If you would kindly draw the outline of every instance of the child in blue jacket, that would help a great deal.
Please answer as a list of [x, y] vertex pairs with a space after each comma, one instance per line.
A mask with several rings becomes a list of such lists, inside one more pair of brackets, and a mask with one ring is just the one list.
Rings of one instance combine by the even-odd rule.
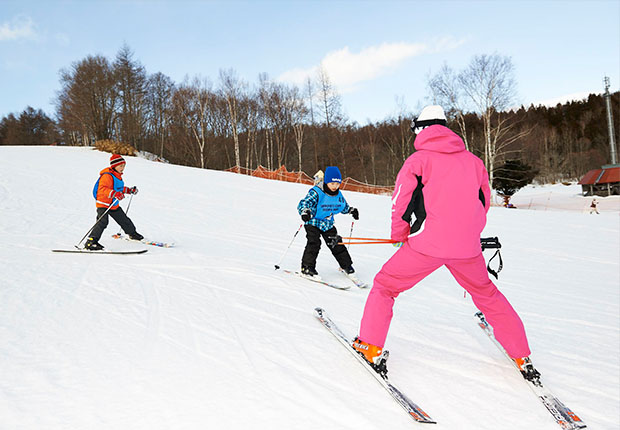
[[359, 213], [357, 209], [349, 206], [339, 189], [342, 179], [339, 169], [334, 166], [330, 166], [325, 169], [324, 180], [311, 188], [305, 198], [299, 202], [297, 209], [302, 219], [305, 223], [307, 242], [302, 258], [302, 274], [309, 276], [318, 276], [316, 269], [316, 261], [321, 245], [321, 235], [341, 267], [348, 274], [354, 273], [351, 258], [346, 247], [340, 244], [335, 239], [338, 233], [334, 225], [334, 213], [351, 214], [355, 220], [359, 220]]

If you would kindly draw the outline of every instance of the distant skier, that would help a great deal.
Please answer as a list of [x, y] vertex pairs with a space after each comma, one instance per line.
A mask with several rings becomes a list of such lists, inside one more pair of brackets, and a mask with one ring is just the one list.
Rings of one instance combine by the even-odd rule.
[[[93, 229], [85, 244], [85, 248], [91, 250], [102, 250], [104, 247], [98, 242], [108, 224], [108, 215], [112, 217], [129, 237], [134, 240], [142, 240], [143, 236], [136, 232], [136, 228], [133, 223], [118, 204], [124, 198], [125, 194], [137, 194], [138, 190], [136, 186], [129, 188], [124, 186], [122, 178], [126, 163], [122, 156], [114, 153], [110, 158], [110, 167], [101, 170], [99, 178], [95, 184], [93, 191], [93, 195], [96, 199], [97, 219], [101, 218], [96, 224]], [[104, 216], [103, 214], [109, 209], [109, 210]]]
[[597, 208], [598, 203], [596, 199], [594, 198], [591, 203], [590, 208], [590, 214], [594, 213], [599, 214], [600, 214]]
[[426, 106], [415, 120], [412, 129], [417, 135], [414, 144], [416, 151], [406, 161], [398, 174], [392, 198], [391, 239], [404, 243], [384, 265], [376, 276], [367, 300], [361, 322], [359, 337], [354, 340], [353, 347], [380, 371], [385, 367], [384, 345], [390, 325], [395, 298], [401, 293], [411, 288], [444, 264], [459, 283], [471, 296], [477, 308], [484, 313], [498, 340], [528, 378], [538, 375], [529, 358], [530, 351], [522, 321], [504, 296], [489, 279], [481, 250], [480, 235], [486, 223], [486, 214], [490, 205], [490, 191], [488, 175], [482, 161], [465, 149], [462, 139], [446, 127], [445, 113], [440, 106]]
[[[302, 274], [313, 277], [318, 275], [316, 268], [316, 261], [321, 245], [321, 235], [342, 269], [349, 275], [355, 272], [352, 266], [352, 261], [347, 249], [344, 245], [339, 245], [335, 239], [338, 234], [334, 224], [334, 213], [351, 214], [355, 220], [359, 220], [359, 213], [357, 209], [349, 206], [339, 189], [342, 181], [341, 173], [337, 167], [330, 166], [325, 169], [322, 181], [317, 181], [315, 186], [310, 189], [305, 198], [300, 201], [297, 208], [298, 212], [305, 223], [307, 242], [302, 258]], [[315, 178], [320, 178], [319, 170]]]

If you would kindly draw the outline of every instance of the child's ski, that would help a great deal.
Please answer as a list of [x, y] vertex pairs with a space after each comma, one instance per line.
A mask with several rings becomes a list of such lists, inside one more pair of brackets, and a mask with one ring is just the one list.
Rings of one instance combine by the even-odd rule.
[[342, 273], [354, 283], [358, 288], [365, 289], [370, 287], [370, 285], [363, 281], [358, 278], [355, 273], [349, 274], [348, 274], [341, 268], [338, 270]]
[[76, 248], [72, 249], [53, 249], [52, 252], [65, 253], [71, 253], [94, 254], [114, 254], [121, 255], [140, 254], [145, 253], [149, 250], [145, 249], [137, 250], [121, 250], [117, 251], [105, 250], [90, 250], [82, 248]]
[[432, 418], [388, 380], [387, 375], [382, 375], [375, 371], [365, 359], [352, 348], [351, 341], [336, 325], [322, 308], [316, 307], [315, 312], [316, 316], [326, 329], [327, 328], [346, 349], [353, 354], [356, 358], [375, 378], [390, 394], [395, 401], [403, 408], [405, 409], [411, 418], [420, 423], [424, 423], [435, 424], [436, 422]]
[[[524, 380], [551, 414], [557, 423], [564, 429], [572, 430], [585, 428], [586, 424], [557, 398], [547, 387], [543, 386], [542, 382], [538, 379], [531, 381], [524, 379]], [[486, 320], [482, 312], [477, 312], [475, 316], [479, 326], [514, 366], [519, 371], [518, 367], [499, 342], [495, 338], [491, 327]]]
[[174, 247], [174, 243], [157, 242], [146, 239], [138, 240], [131, 239], [131, 238], [125, 235], [117, 234], [113, 234], [112, 237], [116, 239], [122, 239], [130, 241], [138, 242], [153, 246], [169, 248]]
[[283, 272], [289, 274], [314, 282], [339, 290], [346, 290], [350, 289], [350, 286], [342, 286], [334, 284], [324, 281], [321, 279], [319, 279], [304, 275], [302, 273], [286, 269], [282, 269]]

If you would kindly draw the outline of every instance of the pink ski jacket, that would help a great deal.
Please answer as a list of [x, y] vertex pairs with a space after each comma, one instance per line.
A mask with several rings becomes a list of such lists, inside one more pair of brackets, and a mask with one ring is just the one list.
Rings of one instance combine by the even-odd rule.
[[490, 206], [490, 190], [487, 172], [482, 161], [466, 149], [462, 139], [448, 128], [441, 125], [433, 125], [422, 130], [417, 136], [414, 143], [416, 151], [406, 161], [398, 174], [392, 199], [392, 214], [391, 239], [408, 243], [416, 251], [433, 257], [448, 258], [471, 258], [481, 253], [480, 235], [486, 223], [486, 214]]

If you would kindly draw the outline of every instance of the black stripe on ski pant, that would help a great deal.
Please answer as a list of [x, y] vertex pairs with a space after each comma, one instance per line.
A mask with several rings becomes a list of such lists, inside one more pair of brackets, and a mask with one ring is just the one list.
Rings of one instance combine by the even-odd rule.
[[[313, 268], [315, 268], [316, 262], [321, 245], [321, 235], [327, 244], [331, 243], [329, 237], [333, 237], [337, 235], [337, 231], [335, 227], [323, 232], [317, 227], [310, 225], [305, 225], [307, 243], [302, 258], [302, 266]], [[347, 249], [344, 245], [337, 244], [333, 247], [328, 247], [339, 264], [341, 268], [346, 269], [352, 265], [352, 261]]]
[[136, 228], [133, 223], [120, 207], [114, 210], [110, 210], [102, 217], [103, 214], [108, 208], [97, 208], [97, 219], [102, 218], [94, 227], [89, 237], [97, 241], [101, 238], [103, 232], [107, 226], [109, 221], [107, 216], [111, 216], [118, 224], [126, 234], [132, 234], [136, 232]]

